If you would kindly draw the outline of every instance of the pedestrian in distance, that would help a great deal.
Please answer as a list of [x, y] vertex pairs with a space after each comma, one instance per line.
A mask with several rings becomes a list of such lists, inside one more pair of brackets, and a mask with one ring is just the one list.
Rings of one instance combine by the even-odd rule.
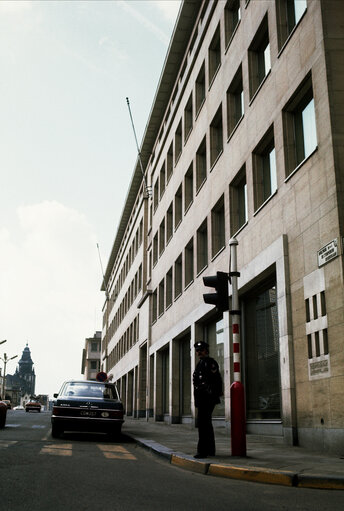
[[199, 437], [197, 451], [195, 458], [204, 458], [208, 456], [215, 456], [215, 440], [212, 422], [212, 415], [215, 405], [220, 403], [220, 398], [223, 394], [222, 385], [222, 380], [218, 364], [213, 358], [209, 357], [209, 347], [208, 343], [201, 341], [197, 341], [194, 345], [199, 360], [193, 374], [194, 398], [196, 407], [198, 411], [197, 418], [197, 424]]

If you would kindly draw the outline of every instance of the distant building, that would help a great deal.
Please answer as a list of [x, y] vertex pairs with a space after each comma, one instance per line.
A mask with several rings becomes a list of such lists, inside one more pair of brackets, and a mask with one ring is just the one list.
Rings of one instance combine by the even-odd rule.
[[100, 369], [101, 343], [101, 331], [96, 331], [93, 337], [85, 339], [85, 346], [83, 350], [82, 357], [82, 362], [81, 373], [85, 375], [85, 379], [90, 380], [95, 380], [96, 376]]
[[33, 362], [31, 358], [31, 354], [29, 348], [27, 343], [23, 351], [21, 359], [19, 361], [15, 374], [11, 375], [6, 375], [6, 393], [12, 394], [15, 390], [17, 394], [19, 389], [20, 395], [23, 396], [26, 394], [30, 395], [30, 396], [35, 394], [35, 382], [36, 378], [35, 371], [33, 367]]

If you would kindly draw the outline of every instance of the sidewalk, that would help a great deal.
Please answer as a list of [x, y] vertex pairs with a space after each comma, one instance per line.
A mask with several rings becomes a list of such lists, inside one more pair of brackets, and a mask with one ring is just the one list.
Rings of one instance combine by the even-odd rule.
[[151, 419], [133, 419], [126, 416], [122, 432], [150, 451], [165, 458], [171, 463], [182, 468], [205, 474], [265, 483], [311, 488], [344, 490], [344, 455], [334, 456], [312, 452], [299, 447], [284, 446], [282, 438], [272, 437], [265, 438], [257, 435], [247, 435], [247, 457], [232, 457], [230, 436], [226, 428], [222, 427], [214, 428], [216, 439], [216, 456], [198, 460], [192, 458], [197, 449], [198, 431], [191, 424], [177, 424], [171, 425], [161, 422], [155, 422]]

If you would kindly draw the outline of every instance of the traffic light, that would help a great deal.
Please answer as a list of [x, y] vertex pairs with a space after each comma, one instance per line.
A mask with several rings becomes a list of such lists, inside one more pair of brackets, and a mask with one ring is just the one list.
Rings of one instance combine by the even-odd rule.
[[218, 312], [222, 312], [229, 309], [228, 294], [228, 274], [224, 272], [217, 272], [216, 276], [209, 276], [203, 277], [203, 281], [205, 286], [216, 288], [216, 292], [203, 294], [204, 302], [210, 304], [215, 305]]

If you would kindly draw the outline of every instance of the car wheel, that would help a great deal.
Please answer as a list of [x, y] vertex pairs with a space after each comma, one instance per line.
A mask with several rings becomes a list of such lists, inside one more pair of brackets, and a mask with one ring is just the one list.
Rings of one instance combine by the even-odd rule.
[[62, 433], [63, 432], [60, 427], [54, 424], [52, 426], [52, 430], [51, 434], [53, 438], [59, 438], [59, 437]]
[[4, 428], [5, 426], [6, 418], [6, 414], [4, 417], [0, 417], [0, 429]]
[[110, 430], [108, 434], [111, 440], [118, 440], [121, 436], [121, 426], [116, 426], [111, 431]]

